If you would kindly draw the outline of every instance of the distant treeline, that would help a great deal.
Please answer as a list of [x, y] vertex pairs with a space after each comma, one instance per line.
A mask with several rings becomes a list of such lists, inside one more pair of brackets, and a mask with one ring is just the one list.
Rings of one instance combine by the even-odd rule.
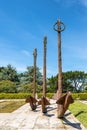
[[[3, 93], [17, 93], [21, 92], [26, 93], [32, 93], [33, 85], [33, 76], [34, 70], [33, 66], [29, 66], [27, 67], [25, 72], [21, 73], [17, 73], [16, 68], [12, 67], [10, 64], [5, 67], [0, 67], [0, 92]], [[74, 93], [75, 92], [87, 92], [87, 73], [86, 73], [82, 71], [69, 71], [67, 72], [63, 72], [62, 75], [62, 80], [63, 92], [65, 92], [69, 90]], [[58, 75], [54, 75], [56, 76], [52, 76], [49, 78], [47, 78], [47, 87], [46, 92], [49, 93], [49, 92], [51, 93], [55, 93], [57, 91], [58, 87]], [[37, 93], [41, 93], [42, 91], [43, 80], [43, 76], [41, 72], [40, 71], [39, 67], [37, 67], [36, 70], [36, 79]]]

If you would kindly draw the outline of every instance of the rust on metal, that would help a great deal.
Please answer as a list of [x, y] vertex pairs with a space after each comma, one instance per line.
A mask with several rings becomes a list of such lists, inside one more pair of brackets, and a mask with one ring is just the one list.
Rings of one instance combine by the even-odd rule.
[[62, 105], [63, 107], [62, 111], [61, 109], [60, 112], [60, 117], [63, 117], [64, 114], [68, 108], [70, 104], [74, 102], [74, 99], [73, 99], [70, 91], [68, 91], [65, 95], [59, 98], [56, 103]]
[[45, 35], [44, 40], [44, 59], [43, 72], [43, 96], [46, 97], [46, 47], [47, 41], [47, 37]]
[[[65, 27], [66, 26], [62, 23], [64, 22], [61, 22], [59, 19], [54, 25], [54, 30], [58, 32], [58, 72], [59, 70], [58, 75], [58, 97], [59, 99], [62, 95], [62, 63], [61, 50], [61, 31], [64, 31]], [[61, 24], [63, 26], [61, 29]], [[57, 30], [56, 28], [57, 26]]]
[[39, 102], [38, 100], [38, 104], [41, 105], [42, 105], [42, 112], [45, 113], [47, 112], [46, 105], [50, 105], [49, 101], [44, 97], [43, 96]]
[[46, 107], [46, 105], [50, 105], [49, 101], [46, 99], [46, 47], [47, 41], [47, 37], [45, 35], [44, 40], [44, 59], [43, 72], [43, 95], [41, 99], [38, 103], [38, 104], [42, 105], [42, 112], [45, 113], [47, 112]]
[[65, 30], [65, 26], [64, 23], [59, 20], [54, 24], [54, 27], [53, 25], [54, 30], [58, 32], [58, 72], [59, 70], [58, 77], [58, 85], [57, 98], [57, 102], [56, 102], [58, 105], [58, 117], [60, 118], [64, 116], [64, 114], [68, 108], [68, 107], [71, 102], [72, 104], [74, 100], [73, 99], [70, 92], [66, 92], [68, 93], [66, 95], [62, 97], [62, 65], [61, 50], [61, 32]]
[[30, 106], [32, 110], [35, 110], [36, 108], [36, 104], [37, 100], [33, 97], [32, 96], [28, 96], [25, 101], [26, 103], [30, 103]]
[[[62, 95], [62, 65], [61, 52], [61, 31], [64, 31], [65, 27], [64, 25], [63, 29], [61, 28], [61, 24], [65, 25], [64, 24], [59, 20], [54, 24], [53, 28], [54, 26], [54, 30], [58, 32], [58, 72], [59, 70], [58, 75], [58, 93], [57, 91], [58, 95], [57, 93], [57, 98], [60, 99]], [[60, 115], [61, 111], [63, 111], [63, 105], [59, 104], [58, 105], [58, 117], [61, 117], [61, 113]], [[56, 27], [57, 27], [57, 28], [56, 29]]]
[[28, 96], [26, 99], [26, 103], [30, 103], [30, 106], [32, 110], [35, 110], [36, 108], [36, 102], [38, 102], [36, 99], [36, 61], [37, 53], [37, 49], [35, 47], [33, 55], [34, 57], [34, 70], [33, 83], [33, 96]]
[[33, 55], [34, 57], [34, 71], [33, 84], [33, 96], [35, 99], [36, 95], [36, 63], [37, 53], [37, 49], [35, 47]]

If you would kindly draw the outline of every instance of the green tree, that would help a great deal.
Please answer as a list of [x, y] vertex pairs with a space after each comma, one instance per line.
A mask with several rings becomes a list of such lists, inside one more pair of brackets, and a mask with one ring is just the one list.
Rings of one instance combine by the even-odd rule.
[[[25, 72], [20, 74], [20, 83], [23, 84], [27, 84], [33, 82], [34, 71], [34, 67], [33, 66], [29, 66], [28, 68], [27, 66], [27, 71], [25, 71]], [[42, 85], [42, 75], [39, 68], [37, 66], [36, 71], [36, 81], [38, 85]]]
[[68, 71], [67, 73], [66, 71], [67, 80], [73, 87], [73, 92], [81, 92], [83, 89], [83, 85], [86, 80], [87, 80], [86, 77], [87, 74], [82, 71], [77, 71], [71, 72], [73, 71]]
[[5, 80], [9, 80], [15, 82], [19, 82], [18, 75], [16, 69], [14, 68], [9, 64], [9, 65], [6, 66], [8, 67], [0, 67], [0, 81]]
[[87, 92], [87, 82], [83, 83], [82, 91], [85, 92]]
[[13, 93], [17, 92], [16, 85], [14, 82], [7, 80], [3, 80], [1, 81], [0, 82], [0, 92], [7, 93]]
[[73, 87], [71, 83], [71, 81], [70, 83], [67, 76], [67, 72], [63, 72], [62, 75], [62, 83], [63, 89], [63, 93], [67, 92], [69, 89], [69, 91], [73, 91]]
[[57, 91], [58, 87], [58, 80], [57, 76], [53, 76], [55, 77], [51, 76], [53, 77], [47, 79], [47, 92], [54, 92], [55, 93]]
[[[73, 92], [83, 92], [87, 90], [87, 74], [82, 71], [70, 71], [66, 72], [63, 72], [62, 75], [62, 82], [63, 92], [65, 92], [69, 90]], [[57, 91], [57, 85], [58, 79], [58, 75], [55, 76], [50, 78], [49, 78], [47, 82], [47, 87], [48, 85], [47, 89], [49, 92], [53, 92]]]
[[[19, 92], [21, 92], [32, 93], [33, 91], [33, 82], [26, 84], [21, 86]], [[42, 88], [40, 85], [36, 84], [36, 92], [39, 93], [41, 92]]]

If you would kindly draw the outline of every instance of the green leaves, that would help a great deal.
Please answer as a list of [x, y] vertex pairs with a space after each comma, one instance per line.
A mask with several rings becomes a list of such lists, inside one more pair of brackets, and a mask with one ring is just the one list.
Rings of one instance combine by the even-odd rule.
[[18, 82], [19, 81], [18, 76], [18, 75], [15, 68], [13, 68], [10, 64], [8, 65], [6, 66], [8, 67], [0, 67], [0, 81], [3, 80], [9, 80], [14, 82]]
[[[62, 80], [63, 92], [65, 92], [69, 90], [73, 92], [82, 92], [87, 91], [87, 74], [82, 71], [70, 71], [66, 72], [63, 72], [62, 75]], [[47, 80], [47, 84], [48, 88], [47, 89], [51, 92], [55, 92], [55, 89], [57, 92], [58, 86], [57, 88], [58, 84], [58, 75], [54, 76], [53, 78], [53, 76]]]
[[17, 92], [16, 85], [14, 82], [7, 80], [3, 80], [1, 81], [0, 82], [0, 92], [9, 93], [13, 93]]

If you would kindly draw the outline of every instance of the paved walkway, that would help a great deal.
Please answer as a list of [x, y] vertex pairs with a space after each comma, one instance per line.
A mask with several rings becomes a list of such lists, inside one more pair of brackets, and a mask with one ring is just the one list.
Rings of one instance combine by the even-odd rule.
[[87, 105], [87, 100], [78, 100], [81, 102]]
[[68, 111], [65, 113], [65, 115], [63, 119], [58, 119], [57, 116], [57, 106], [55, 102], [55, 100], [50, 100], [51, 104], [52, 105], [48, 106], [48, 110], [47, 108], [48, 111], [46, 115], [42, 114], [41, 110], [41, 106], [39, 105], [35, 111], [31, 111], [30, 107], [28, 103], [21, 107], [15, 111], [11, 113], [1, 114], [0, 115], [0, 130], [46, 130], [44, 129], [49, 130], [86, 130], [82, 124]]

